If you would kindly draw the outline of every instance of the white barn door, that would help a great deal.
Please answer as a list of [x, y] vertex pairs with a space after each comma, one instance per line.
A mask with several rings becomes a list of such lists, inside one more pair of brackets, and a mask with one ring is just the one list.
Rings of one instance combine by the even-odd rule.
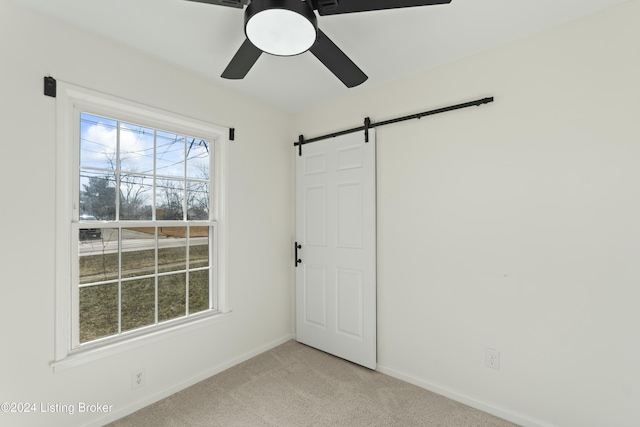
[[375, 129], [369, 129], [369, 142], [365, 144], [363, 131], [308, 144], [302, 146], [302, 156], [297, 156], [296, 173], [296, 202], [297, 220], [296, 227], [299, 263], [296, 269], [296, 339], [300, 342], [369, 368], [376, 369], [376, 160]]

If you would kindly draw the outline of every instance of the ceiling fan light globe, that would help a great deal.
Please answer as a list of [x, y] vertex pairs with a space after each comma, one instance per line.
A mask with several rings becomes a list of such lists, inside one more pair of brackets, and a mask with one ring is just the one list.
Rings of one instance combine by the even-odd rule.
[[317, 19], [311, 8], [306, 2], [298, 0], [254, 0], [246, 10], [245, 25], [245, 34], [252, 44], [262, 51], [273, 55], [284, 56], [291, 56], [300, 54], [306, 51], [315, 43], [317, 36]]
[[307, 19], [295, 12], [281, 9], [270, 9], [259, 13], [255, 15], [247, 22], [246, 29], [246, 35], [253, 44], [261, 50], [274, 55], [285, 56], [297, 55], [306, 51], [312, 46], [316, 38], [316, 32], [314, 26]]

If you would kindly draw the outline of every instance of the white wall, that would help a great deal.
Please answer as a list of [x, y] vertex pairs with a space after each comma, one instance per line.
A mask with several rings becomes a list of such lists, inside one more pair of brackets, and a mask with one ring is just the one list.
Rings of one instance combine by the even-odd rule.
[[[23, 426], [54, 426], [99, 425], [216, 371], [223, 367], [292, 337], [292, 223], [291, 115], [214, 85], [196, 77], [30, 11], [5, 0], [0, 0], [0, 122], [3, 132], [0, 146], [2, 194], [1, 277], [0, 317], [2, 344], [0, 351], [0, 402], [24, 402], [74, 404], [82, 401], [113, 405], [114, 413], [100, 420], [97, 414], [0, 414], [0, 425]], [[54, 320], [55, 216], [55, 99], [43, 95], [43, 78], [46, 74], [67, 82], [187, 116], [236, 129], [236, 140], [230, 144], [229, 233], [229, 285], [233, 312], [229, 320], [105, 359], [56, 373], [49, 366], [54, 350]], [[145, 366], [148, 381], [143, 388], [131, 391], [131, 370]]]
[[[640, 123], [639, 2], [633, 0], [621, 6], [362, 94], [355, 95], [298, 115], [297, 130], [308, 138], [360, 125], [367, 115], [374, 122], [494, 95], [493, 104], [378, 128], [378, 356], [381, 370], [526, 425], [589, 427], [640, 425], [640, 309]], [[483, 366], [486, 346], [501, 351], [501, 369], [497, 371]]]

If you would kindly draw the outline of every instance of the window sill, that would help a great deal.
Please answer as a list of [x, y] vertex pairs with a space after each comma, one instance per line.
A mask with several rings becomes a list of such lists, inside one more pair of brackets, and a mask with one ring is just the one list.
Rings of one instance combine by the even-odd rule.
[[116, 341], [93, 347], [71, 351], [67, 356], [59, 360], [55, 360], [49, 363], [54, 372], [60, 372], [78, 366], [131, 350], [189, 332], [217, 323], [228, 320], [231, 316], [231, 312], [217, 313], [204, 317], [173, 325], [144, 334]]

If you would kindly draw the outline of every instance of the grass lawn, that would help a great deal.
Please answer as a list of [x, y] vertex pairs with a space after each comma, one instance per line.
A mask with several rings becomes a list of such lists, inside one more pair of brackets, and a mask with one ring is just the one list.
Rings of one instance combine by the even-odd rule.
[[[118, 254], [114, 253], [80, 256], [79, 263], [81, 284], [87, 284], [108, 281], [103, 284], [81, 287], [79, 291], [79, 309], [80, 343], [86, 342], [118, 333], [118, 306], [121, 305], [121, 331], [123, 332], [150, 325], [161, 322], [209, 309], [209, 270], [186, 271], [186, 247], [164, 248], [158, 250], [158, 273], [172, 273], [158, 276], [157, 294], [154, 277], [141, 277], [155, 274], [155, 249], [147, 249], [122, 253], [122, 280], [118, 283]], [[189, 249], [189, 270], [209, 266], [209, 245], [191, 245]], [[188, 298], [187, 297], [187, 276], [189, 281]]]

